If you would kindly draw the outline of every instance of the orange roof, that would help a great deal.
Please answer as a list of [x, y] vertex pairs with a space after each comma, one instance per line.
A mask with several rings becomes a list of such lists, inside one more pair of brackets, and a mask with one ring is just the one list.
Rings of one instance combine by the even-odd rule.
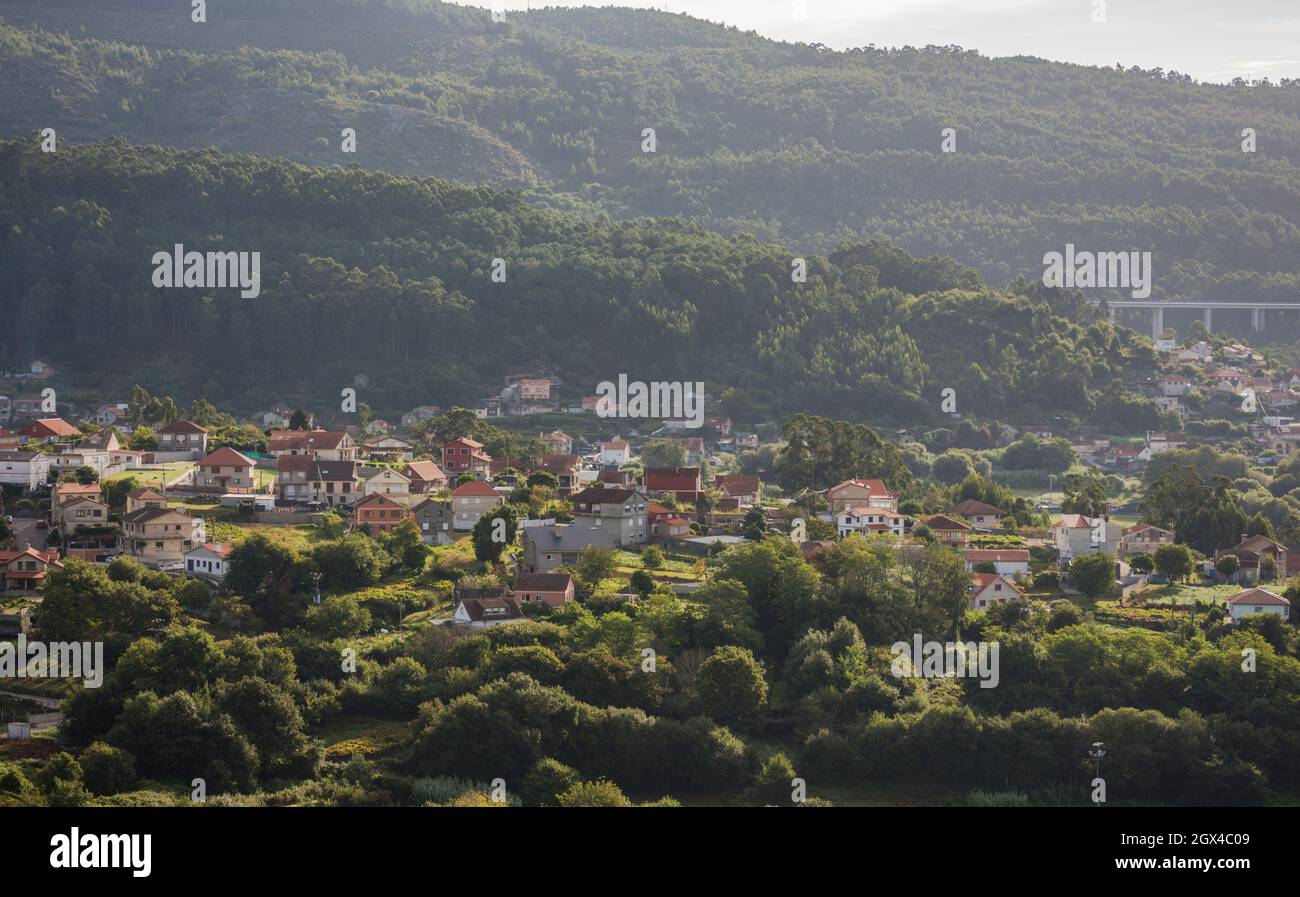
[[37, 419], [28, 424], [19, 434], [36, 438], [62, 437], [75, 436], [81, 434], [78, 429], [60, 418]]
[[1238, 592], [1228, 599], [1228, 605], [1235, 605], [1242, 604], [1249, 605], [1260, 605], [1289, 606], [1291, 603], [1287, 598], [1257, 587]]
[[492, 486], [480, 480], [474, 480], [465, 483], [451, 492], [452, 496], [489, 496], [496, 497], [500, 495]]
[[223, 446], [210, 454], [198, 463], [202, 466], [253, 466], [256, 462], [228, 446]]

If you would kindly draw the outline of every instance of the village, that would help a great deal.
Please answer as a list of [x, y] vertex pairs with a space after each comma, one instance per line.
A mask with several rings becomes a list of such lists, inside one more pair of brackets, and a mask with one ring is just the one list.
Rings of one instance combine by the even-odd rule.
[[[1216, 608], [1228, 622], [1259, 614], [1290, 615], [1285, 581], [1300, 572], [1300, 555], [1267, 534], [1249, 533], [1208, 553], [1186, 551], [1174, 530], [1142, 518], [1141, 471], [1161, 453], [1220, 444], [1234, 435], [1253, 447], [1250, 464], [1273, 465], [1300, 446], [1300, 426], [1287, 413], [1300, 398], [1300, 369], [1270, 371], [1260, 353], [1239, 344], [1161, 341], [1161, 373], [1146, 389], [1181, 430], [1113, 438], [1079, 428], [972, 421], [953, 414], [951, 425], [888, 434], [903, 449], [938, 456], [921, 464], [917, 482], [931, 481], [928, 493], [859, 474], [819, 489], [784, 490], [774, 482], [772, 461], [783, 445], [771, 424], [740, 431], [716, 408], [701, 421], [612, 419], [597, 414], [598, 396], [576, 395], [547, 367], [506, 375], [504, 388], [473, 409], [452, 409], [470, 428], [435, 441], [428, 425], [445, 413], [432, 403], [404, 412], [397, 423], [339, 413], [321, 426], [311, 414], [282, 405], [239, 421], [254, 444], [216, 444], [214, 430], [179, 415], [143, 432], [131, 426], [130, 400], [48, 414], [43, 388], [56, 380], [56, 371], [42, 360], [0, 382], [19, 395], [0, 397], [0, 469], [7, 537], [0, 545], [0, 635], [24, 632], [48, 572], [72, 558], [104, 566], [121, 555], [173, 576], [192, 577], [219, 593], [234, 549], [252, 533], [297, 543], [337, 531], [387, 539], [408, 526], [424, 545], [474, 559], [457, 572], [452, 601], [423, 619], [471, 628], [499, 625], [570, 603], [584, 591], [574, 575], [585, 558], [604, 573], [602, 587], [633, 601], [658, 585], [686, 597], [705, 583], [709, 559], [738, 544], [774, 534], [793, 539], [811, 563], [830, 544], [856, 535], [889, 542], [900, 551], [931, 541], [960, 552], [969, 576], [969, 610], [982, 611], [1016, 600], [1079, 601], [1119, 622], [1139, 622], [1160, 608]], [[978, 463], [952, 477], [940, 466], [970, 443], [972, 432], [1002, 448], [1055, 447], [1069, 457], [1041, 486], [1010, 475], [1015, 509], [959, 495], [964, 474], [989, 479]], [[480, 424], [518, 432], [513, 456], [495, 456], [469, 430]], [[1080, 505], [1066, 484], [1090, 477], [1115, 494]], [[487, 552], [475, 546], [476, 526], [509, 517]], [[1110, 573], [1082, 575], [1090, 556], [1105, 556]], [[554, 429], [531, 429], [533, 421], [560, 422]]]

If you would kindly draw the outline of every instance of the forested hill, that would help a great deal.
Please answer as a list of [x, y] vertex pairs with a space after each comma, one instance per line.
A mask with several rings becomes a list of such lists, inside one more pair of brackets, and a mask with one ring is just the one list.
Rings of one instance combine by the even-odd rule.
[[[368, 168], [525, 189], [530, 203], [616, 216], [679, 215], [725, 234], [745, 232], [804, 251], [828, 252], [842, 240], [886, 236], [916, 255], [951, 255], [999, 285], [1041, 273], [1043, 254], [1071, 243], [1104, 251], [1152, 251], [1155, 295], [1295, 297], [1300, 280], [1300, 85], [1208, 85], [1168, 72], [1088, 68], [1028, 58], [989, 59], [957, 48], [831, 50], [777, 42], [679, 15], [620, 9], [544, 10], [491, 23], [488, 11], [421, 0], [229, 0], [210, 4], [207, 24], [190, 23], [187, 4], [164, 0], [0, 0], [0, 64], [5, 80], [0, 119], [11, 137], [53, 125], [70, 142], [110, 139], [272, 154], [320, 166], [355, 162]], [[341, 128], [358, 129], [357, 155], [340, 153]], [[944, 127], [956, 131], [956, 153], [939, 151]], [[642, 130], [656, 129], [657, 152], [642, 153]], [[1242, 129], [1257, 132], [1257, 153], [1242, 152]]]
[[[588, 218], [535, 209], [521, 195], [350, 168], [309, 168], [279, 159], [110, 143], [72, 146], [48, 154], [26, 139], [0, 143], [0, 306], [7, 312], [0, 333], [0, 368], [41, 356], [102, 391], [127, 390], [136, 381], [155, 391], [249, 409], [291, 397], [325, 406], [359, 375], [367, 376], [376, 412], [393, 413], [430, 400], [445, 405], [479, 399], [505, 372], [537, 360], [555, 365], [567, 382], [586, 390], [625, 371], [634, 379], [699, 380], [742, 419], [773, 419], [796, 410], [878, 422], [939, 420], [940, 391], [951, 386], [983, 413], [1027, 420], [1072, 413], [1132, 432], [1159, 423], [1150, 401], [1132, 399], [1120, 382], [1151, 371], [1151, 345], [1128, 330], [1113, 328], [1075, 292], [1048, 291], [1037, 282], [1016, 284], [1019, 295], [991, 290], [974, 271], [947, 259], [917, 259], [886, 243], [844, 244], [828, 257], [809, 256], [807, 283], [791, 283], [791, 250], [743, 237], [725, 238], [682, 220]], [[261, 252], [261, 295], [241, 299], [238, 290], [154, 287], [152, 258], [180, 243], [188, 250]], [[505, 260], [506, 282], [491, 281], [492, 259]]]

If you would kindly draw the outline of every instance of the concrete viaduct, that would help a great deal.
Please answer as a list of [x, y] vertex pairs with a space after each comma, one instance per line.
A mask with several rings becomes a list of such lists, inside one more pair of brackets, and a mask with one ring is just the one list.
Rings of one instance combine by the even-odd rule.
[[1182, 309], [1200, 309], [1203, 313], [1203, 322], [1207, 332], [1212, 332], [1212, 316], [1215, 309], [1250, 310], [1252, 330], [1258, 332], [1264, 330], [1266, 310], [1271, 309], [1300, 309], [1300, 300], [1202, 299], [1175, 299], [1163, 300], [1147, 299], [1137, 300], [1127, 299], [1108, 302], [1110, 322], [1114, 322], [1117, 310], [1132, 308], [1152, 310], [1152, 337], [1157, 340], [1164, 330], [1164, 310], [1173, 308]]

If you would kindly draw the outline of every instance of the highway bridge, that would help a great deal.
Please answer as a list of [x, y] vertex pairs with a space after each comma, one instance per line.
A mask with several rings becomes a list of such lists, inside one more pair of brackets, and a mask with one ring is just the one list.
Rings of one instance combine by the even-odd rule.
[[1300, 300], [1248, 299], [1122, 299], [1108, 302], [1109, 318], [1114, 323], [1118, 309], [1149, 309], [1152, 313], [1152, 339], [1158, 338], [1165, 330], [1164, 315], [1165, 309], [1196, 309], [1202, 311], [1202, 320], [1207, 332], [1213, 332], [1213, 311], [1218, 310], [1249, 311], [1251, 315], [1251, 329], [1256, 332], [1262, 331], [1266, 325], [1267, 310], [1300, 310]]

